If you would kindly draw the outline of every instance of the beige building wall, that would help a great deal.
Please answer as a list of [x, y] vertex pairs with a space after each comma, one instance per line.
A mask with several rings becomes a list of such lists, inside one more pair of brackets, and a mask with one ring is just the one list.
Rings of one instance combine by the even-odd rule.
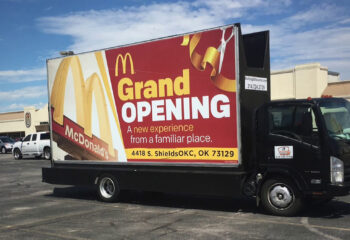
[[25, 118], [25, 115], [28, 111], [31, 115], [31, 123], [29, 129], [27, 126], [25, 130], [25, 135], [37, 132], [37, 127], [43, 124], [40, 123], [48, 122], [47, 123], [49, 122], [48, 115], [48, 105], [47, 103], [44, 107], [38, 110], [37, 110], [33, 107], [28, 107], [24, 108], [24, 114], [23, 118]]
[[19, 111], [21, 112], [2, 113], [0, 113], [0, 136], [1, 134], [1, 133], [16, 132], [24, 132], [24, 127], [25, 123], [24, 122], [23, 111]]
[[[38, 110], [33, 107], [25, 107], [23, 111], [3, 113], [0, 113], [0, 135], [8, 135], [14, 137], [18, 137], [39, 131], [48, 131], [48, 120], [49, 122], [48, 113], [48, 105], [45, 105], [44, 107]], [[30, 113], [30, 124], [27, 128], [25, 118], [26, 113]]]
[[294, 77], [295, 79], [294, 69], [290, 69], [288, 70], [272, 72], [271, 75], [271, 99], [294, 99], [295, 97], [295, 82]]
[[324, 91], [327, 86], [328, 82], [328, 70], [326, 67], [322, 67], [319, 63], [314, 63], [308, 64], [299, 65], [292, 69], [280, 71], [271, 71], [271, 100], [286, 99], [298, 99], [311, 97], [313, 98], [320, 97]]
[[330, 95], [334, 97], [339, 97], [347, 99], [349, 102], [350, 100], [350, 81], [340, 81], [338, 82], [333, 82], [329, 83], [327, 87], [323, 93], [325, 95]]

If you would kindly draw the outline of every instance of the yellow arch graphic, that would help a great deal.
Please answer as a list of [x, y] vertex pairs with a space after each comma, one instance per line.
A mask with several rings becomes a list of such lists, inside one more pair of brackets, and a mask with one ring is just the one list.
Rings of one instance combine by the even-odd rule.
[[134, 66], [131, 54], [128, 52], [123, 56], [122, 54], [118, 54], [117, 59], [116, 57], [115, 72], [115, 76], [118, 76], [119, 74], [119, 60], [121, 60], [122, 66], [122, 73], [125, 74], [126, 74], [126, 67], [127, 59], [129, 59], [130, 68], [132, 76], [134, 73]]
[[[63, 126], [63, 117], [65, 92], [69, 68], [71, 69], [73, 78], [76, 106], [76, 110], [77, 124], [84, 128], [84, 132], [87, 136], [92, 137], [92, 96], [95, 96], [98, 113], [100, 135], [101, 139], [108, 144], [108, 151], [111, 156], [115, 157], [115, 152], [113, 147], [113, 143], [108, 115], [107, 105], [104, 94], [103, 88], [100, 79], [96, 73], [92, 74], [85, 83], [80, 62], [78, 56], [72, 56], [62, 60], [56, 74], [51, 94], [51, 105], [54, 109], [53, 120]], [[115, 112], [113, 117], [116, 117]], [[109, 99], [110, 100], [109, 93], [108, 95]]]

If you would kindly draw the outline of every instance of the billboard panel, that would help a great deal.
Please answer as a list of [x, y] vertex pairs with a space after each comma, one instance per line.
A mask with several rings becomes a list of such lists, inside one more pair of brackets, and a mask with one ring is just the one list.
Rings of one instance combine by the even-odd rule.
[[235, 26], [226, 27], [112, 49], [81, 54], [60, 59], [49, 60], [48, 65], [51, 117], [53, 140], [53, 160], [82, 160], [124, 162], [163, 163], [177, 163], [238, 164], [237, 106], [236, 97], [236, 57], [237, 30]]

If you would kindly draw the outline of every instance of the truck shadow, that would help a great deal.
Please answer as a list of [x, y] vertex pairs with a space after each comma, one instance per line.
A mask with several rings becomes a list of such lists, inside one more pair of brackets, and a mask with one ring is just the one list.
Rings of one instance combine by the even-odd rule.
[[336, 199], [324, 204], [308, 205], [305, 210], [303, 214], [303, 216], [311, 218], [321, 218], [334, 219], [341, 218], [345, 216], [350, 215], [350, 203], [343, 201], [340, 199]]
[[119, 202], [127, 203], [131, 203], [152, 206], [172, 207], [174, 208], [191, 209], [210, 210], [214, 211], [237, 212], [241, 212], [254, 213], [259, 212], [255, 205], [255, 200], [251, 198], [226, 198], [203, 196], [176, 194], [148, 192], [135, 192], [129, 191], [122, 195]]
[[[217, 198], [205, 196], [198, 196], [178, 194], [161, 193], [155, 192], [131, 191], [122, 191], [119, 198], [118, 202], [121, 203], [133, 204], [149, 206], [170, 207], [188, 209], [197, 209], [217, 211], [239, 212], [256, 213], [260, 211], [255, 204], [255, 199], [249, 198]], [[52, 194], [46, 195], [49, 197], [68, 198], [73, 199], [86, 200], [99, 201], [95, 190], [90, 187], [55, 187]]]
[[[122, 191], [118, 202], [121, 203], [151, 206], [167, 207], [187, 209], [194, 209], [214, 211], [235, 212], [259, 214], [268, 214], [260, 208], [256, 207], [256, 203], [254, 198], [217, 198], [205, 196], [198, 196], [178, 194], [174, 194], [153, 192], [131, 191]], [[350, 214], [350, 203], [337, 199], [325, 204], [315, 205], [307, 205], [302, 214], [296, 217], [322, 218], [333, 219], [341, 218]], [[81, 187], [74, 186], [70, 187], [58, 187], [54, 188], [53, 193], [46, 196], [53, 197], [82, 200], [98, 201], [97, 195], [95, 189], [88, 187]]]

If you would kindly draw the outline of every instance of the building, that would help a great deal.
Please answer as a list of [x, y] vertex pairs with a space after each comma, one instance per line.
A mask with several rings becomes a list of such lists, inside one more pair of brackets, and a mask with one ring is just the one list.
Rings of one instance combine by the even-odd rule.
[[33, 107], [25, 107], [23, 111], [12, 112], [4, 113], [0, 113], [0, 136], [8, 136], [14, 139], [18, 138], [23, 137], [28, 134], [41, 131], [49, 131], [48, 118], [48, 104], [41, 109], [36, 109]]
[[330, 82], [326, 88], [323, 93], [323, 95], [330, 95], [334, 97], [339, 97], [347, 99], [349, 102], [350, 100], [350, 81], [342, 81], [338, 82]]
[[312, 98], [320, 97], [327, 86], [328, 82], [328, 69], [322, 66], [318, 63], [313, 64], [309, 64], [299, 65], [291, 69], [284, 70], [280, 71], [271, 71], [271, 97], [273, 100], [282, 99], [298, 99], [303, 98], [314, 97]]
[[309, 64], [298, 65], [291, 69], [271, 72], [271, 100], [286, 99], [298, 99], [311, 97], [312, 98], [318, 98], [324, 95], [330, 95], [334, 97], [341, 97], [350, 100], [350, 81], [340, 81], [340, 74], [332, 71], [328, 71], [328, 68], [323, 66], [319, 63], [313, 63]]

